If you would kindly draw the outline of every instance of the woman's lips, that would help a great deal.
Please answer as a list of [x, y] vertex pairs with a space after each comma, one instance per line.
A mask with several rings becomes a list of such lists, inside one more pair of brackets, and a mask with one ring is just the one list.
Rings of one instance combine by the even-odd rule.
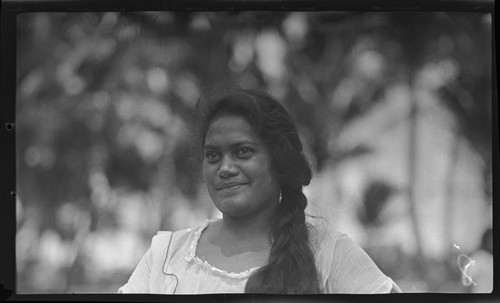
[[244, 185], [246, 185], [246, 183], [238, 182], [228, 182], [230, 183], [225, 183], [221, 185], [216, 188], [218, 191], [225, 190], [229, 190], [238, 188]]

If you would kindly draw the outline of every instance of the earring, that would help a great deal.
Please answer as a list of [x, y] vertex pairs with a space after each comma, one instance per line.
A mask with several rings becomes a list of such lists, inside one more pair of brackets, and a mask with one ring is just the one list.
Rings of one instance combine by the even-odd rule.
[[279, 204], [281, 204], [282, 200], [282, 193], [280, 190], [279, 200]]

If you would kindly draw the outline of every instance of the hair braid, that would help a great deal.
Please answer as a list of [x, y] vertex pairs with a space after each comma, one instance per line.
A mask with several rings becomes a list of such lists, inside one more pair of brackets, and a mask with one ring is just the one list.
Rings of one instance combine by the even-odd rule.
[[247, 283], [245, 291], [250, 292], [275, 293], [297, 294], [304, 293], [321, 293], [318, 275], [314, 261], [314, 255], [309, 245], [309, 233], [305, 219], [305, 215], [304, 211], [307, 201], [301, 189], [282, 188], [282, 201], [275, 214], [271, 229], [271, 233], [273, 242], [269, 257], [268, 264], [251, 276]]

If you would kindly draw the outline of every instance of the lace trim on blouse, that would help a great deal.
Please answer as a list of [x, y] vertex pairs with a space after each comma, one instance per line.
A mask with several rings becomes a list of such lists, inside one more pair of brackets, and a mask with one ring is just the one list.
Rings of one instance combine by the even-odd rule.
[[198, 227], [194, 234], [194, 236], [189, 248], [188, 252], [188, 256], [185, 257], [185, 261], [190, 262], [194, 262], [210, 270], [215, 273], [219, 274], [226, 277], [232, 278], [245, 279], [249, 277], [252, 273], [260, 267], [254, 267], [247, 270], [239, 273], [229, 272], [225, 270], [216, 267], [210, 264], [205, 260], [200, 259], [196, 254], [196, 251], [199, 240], [203, 231], [207, 228], [209, 223], [214, 221], [207, 221], [205, 224]]

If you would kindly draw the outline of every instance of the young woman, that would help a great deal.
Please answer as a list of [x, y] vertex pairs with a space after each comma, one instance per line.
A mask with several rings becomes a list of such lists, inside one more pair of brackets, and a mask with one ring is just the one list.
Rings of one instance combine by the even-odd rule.
[[268, 94], [254, 90], [233, 89], [199, 104], [203, 120], [201, 131], [201, 141], [204, 152], [203, 173], [208, 191], [215, 205], [223, 213], [223, 219], [212, 221], [196, 228], [171, 232], [160, 232], [153, 238], [151, 247], [141, 260], [127, 283], [118, 292], [125, 293], [195, 294], [206, 293], [275, 293], [298, 294], [341, 293], [378, 293], [401, 292], [396, 284], [388, 277], [382, 273], [366, 253], [346, 235], [331, 229], [325, 224], [314, 223], [304, 212], [307, 200], [301, 189], [310, 183], [311, 170], [304, 155], [302, 145], [295, 126], [283, 106]]

